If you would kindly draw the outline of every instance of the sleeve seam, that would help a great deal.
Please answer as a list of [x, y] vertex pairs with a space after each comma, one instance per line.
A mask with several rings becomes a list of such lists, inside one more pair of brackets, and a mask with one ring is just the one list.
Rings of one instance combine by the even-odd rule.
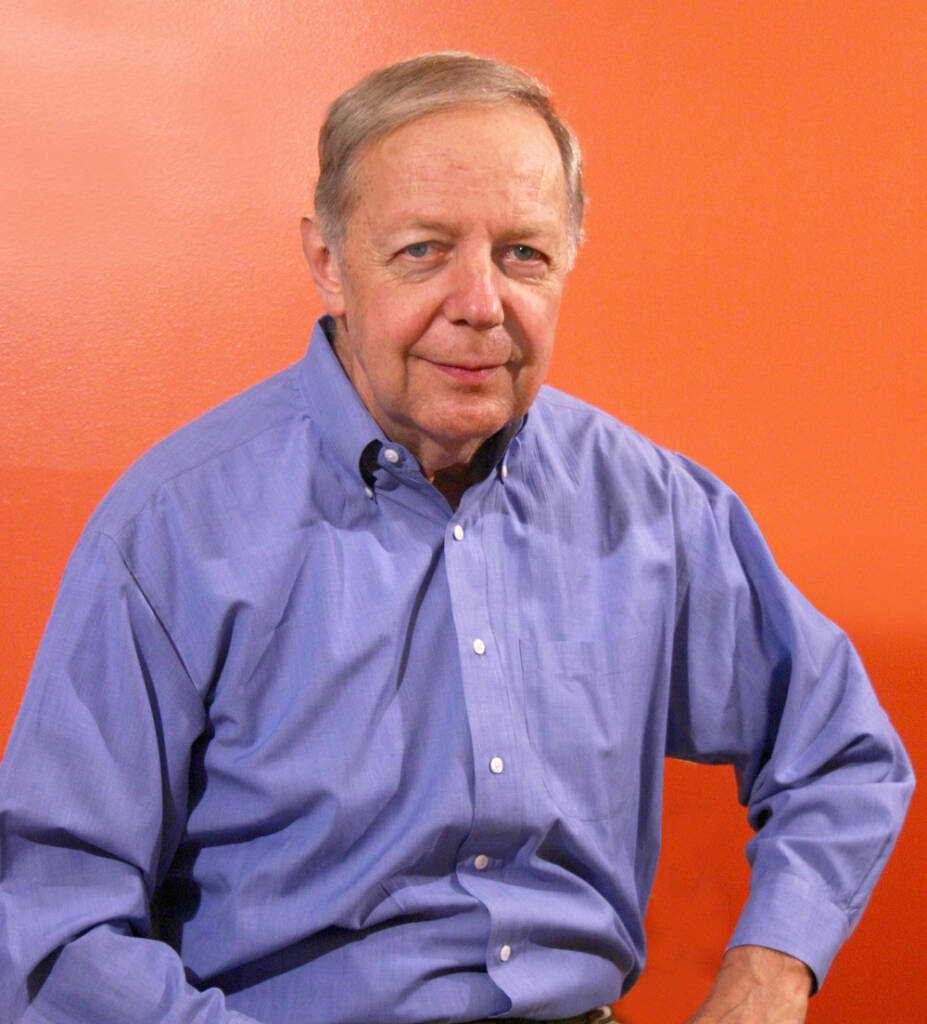
[[181, 651], [178, 643], [168, 625], [144, 586], [141, 576], [141, 569], [137, 570], [133, 569], [118, 542], [115, 538], [104, 530], [100, 530], [98, 534], [112, 544], [126, 571], [169, 643], [174, 653], [186, 679], [195, 695], [200, 699], [200, 691]]

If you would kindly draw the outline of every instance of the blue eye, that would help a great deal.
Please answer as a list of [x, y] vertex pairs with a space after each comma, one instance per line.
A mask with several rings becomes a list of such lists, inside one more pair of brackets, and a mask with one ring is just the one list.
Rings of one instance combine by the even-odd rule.
[[516, 260], [526, 262], [536, 259], [540, 255], [538, 250], [526, 245], [516, 245], [512, 247], [512, 252]]
[[403, 251], [412, 258], [419, 259], [426, 257], [430, 251], [430, 243], [426, 242], [416, 242], [406, 247]]

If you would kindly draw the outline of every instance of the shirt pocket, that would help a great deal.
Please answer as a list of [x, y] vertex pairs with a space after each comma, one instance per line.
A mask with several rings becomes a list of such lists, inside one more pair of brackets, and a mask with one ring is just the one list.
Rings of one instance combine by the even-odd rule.
[[[622, 714], [620, 693], [622, 657], [611, 664], [591, 641], [543, 641], [521, 639], [520, 656], [524, 683], [525, 713], [529, 741], [540, 762], [546, 790], [560, 811], [566, 816], [583, 820], [602, 820], [617, 816], [628, 804], [632, 786], [626, 786], [623, 777], [633, 765], [623, 764]], [[634, 638], [615, 641], [619, 649], [636, 644]]]

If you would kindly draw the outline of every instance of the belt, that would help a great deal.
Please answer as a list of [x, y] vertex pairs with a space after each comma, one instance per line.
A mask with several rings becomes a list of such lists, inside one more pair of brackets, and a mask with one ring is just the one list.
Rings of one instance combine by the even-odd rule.
[[489, 1020], [473, 1021], [472, 1024], [620, 1024], [612, 1015], [611, 1005], [603, 1005], [572, 1018], [537, 1020], [522, 1018], [499, 1017]]

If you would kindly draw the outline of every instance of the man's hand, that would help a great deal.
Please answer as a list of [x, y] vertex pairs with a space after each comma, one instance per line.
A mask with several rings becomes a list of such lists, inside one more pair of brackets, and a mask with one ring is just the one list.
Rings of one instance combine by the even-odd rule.
[[802, 961], [778, 951], [759, 946], [739, 946], [726, 951], [710, 994], [686, 1024], [804, 1024], [812, 979], [810, 970]]

